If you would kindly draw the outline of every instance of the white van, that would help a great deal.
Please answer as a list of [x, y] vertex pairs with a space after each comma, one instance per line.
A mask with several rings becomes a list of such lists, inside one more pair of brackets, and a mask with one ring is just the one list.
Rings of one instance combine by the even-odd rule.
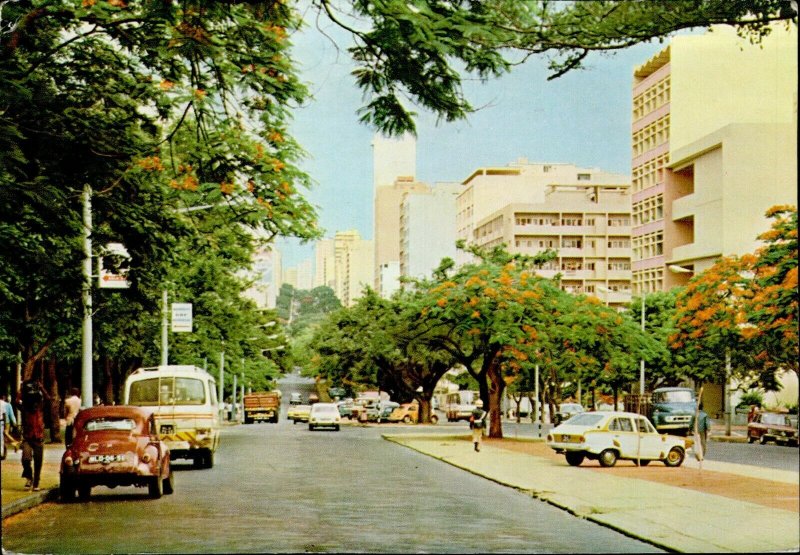
[[219, 444], [219, 409], [215, 379], [203, 369], [188, 365], [170, 365], [153, 367], [139, 368], [126, 378], [124, 393], [124, 404], [152, 409], [160, 437], [169, 447], [172, 459], [192, 459], [196, 468], [212, 468], [214, 461], [214, 454]]

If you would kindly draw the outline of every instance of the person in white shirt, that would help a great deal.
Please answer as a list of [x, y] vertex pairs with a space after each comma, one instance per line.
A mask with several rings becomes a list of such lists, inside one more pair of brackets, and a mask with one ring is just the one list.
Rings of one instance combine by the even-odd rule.
[[65, 412], [65, 421], [66, 425], [65, 434], [65, 442], [66, 446], [70, 446], [73, 440], [74, 422], [75, 418], [80, 410], [81, 404], [80, 392], [78, 388], [73, 387], [70, 391], [71, 396], [64, 400]]

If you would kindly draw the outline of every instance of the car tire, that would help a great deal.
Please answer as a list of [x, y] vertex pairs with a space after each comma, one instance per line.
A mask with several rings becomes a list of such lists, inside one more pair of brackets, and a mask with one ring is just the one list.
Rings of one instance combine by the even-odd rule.
[[683, 449], [679, 447], [673, 447], [667, 454], [666, 458], [664, 460], [664, 464], [669, 467], [679, 467], [683, 462], [685, 457], [685, 453]]
[[75, 498], [76, 488], [74, 483], [71, 479], [67, 478], [62, 475], [60, 480], [59, 489], [59, 497], [62, 502], [72, 502]]
[[163, 478], [162, 488], [164, 494], [174, 494], [174, 477], [172, 469], [170, 468], [167, 477]]
[[209, 469], [213, 468], [214, 464], [214, 452], [209, 449], [207, 449], [204, 454], [204, 468], [208, 468]]
[[79, 484], [77, 488], [79, 498], [83, 501], [89, 500], [91, 496], [91, 486], [84, 484]]
[[431, 415], [431, 423], [433, 424], [437, 424], [439, 420], [439, 417], [436, 415]]
[[753, 443], [756, 441], [756, 437], [749, 435], [748, 436], [748, 443], [752, 444]]
[[315, 429], [315, 427], [313, 425], [309, 424], [308, 429], [309, 427], [309, 431], [314, 431]]
[[411, 422], [411, 418], [409, 415], [405, 415], [403, 418], [403, 423], [408, 424], [412, 423]]
[[334, 429], [335, 431], [339, 431], [340, 430], [340, 426], [337, 424]]
[[600, 453], [598, 459], [602, 467], [612, 467], [616, 464], [618, 456], [616, 452], [612, 449], [606, 449]]
[[767, 444], [768, 440], [767, 440], [766, 436], [762, 435], [759, 439], [759, 443], [762, 445], [763, 445]]
[[149, 496], [154, 499], [161, 498], [164, 492], [163, 487], [163, 482], [161, 476], [155, 476], [157, 477], [152, 477], [148, 485]]
[[571, 466], [578, 466], [582, 463], [585, 458], [585, 454], [582, 452], [570, 451], [566, 451], [565, 455], [567, 463]]

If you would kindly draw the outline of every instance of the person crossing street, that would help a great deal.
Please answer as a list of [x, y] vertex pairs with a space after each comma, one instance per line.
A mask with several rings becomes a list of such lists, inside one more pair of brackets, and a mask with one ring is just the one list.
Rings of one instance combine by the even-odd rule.
[[475, 401], [475, 407], [470, 417], [470, 428], [472, 431], [472, 440], [474, 444], [474, 450], [479, 453], [482, 440], [483, 432], [485, 425], [485, 420], [487, 413], [482, 409], [483, 403], [481, 399]]

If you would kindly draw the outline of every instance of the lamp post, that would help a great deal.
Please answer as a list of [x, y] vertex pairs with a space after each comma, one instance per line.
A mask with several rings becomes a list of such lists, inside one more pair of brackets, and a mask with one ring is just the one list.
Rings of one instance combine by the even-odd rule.
[[92, 265], [92, 238], [91, 186], [86, 184], [82, 193], [83, 207], [83, 258], [82, 271], [83, 275], [82, 298], [83, 309], [82, 332], [82, 404], [84, 408], [93, 406], [93, 390], [92, 386], [93, 372], [92, 364], [93, 354], [92, 344], [93, 340], [92, 315], [91, 271]]

